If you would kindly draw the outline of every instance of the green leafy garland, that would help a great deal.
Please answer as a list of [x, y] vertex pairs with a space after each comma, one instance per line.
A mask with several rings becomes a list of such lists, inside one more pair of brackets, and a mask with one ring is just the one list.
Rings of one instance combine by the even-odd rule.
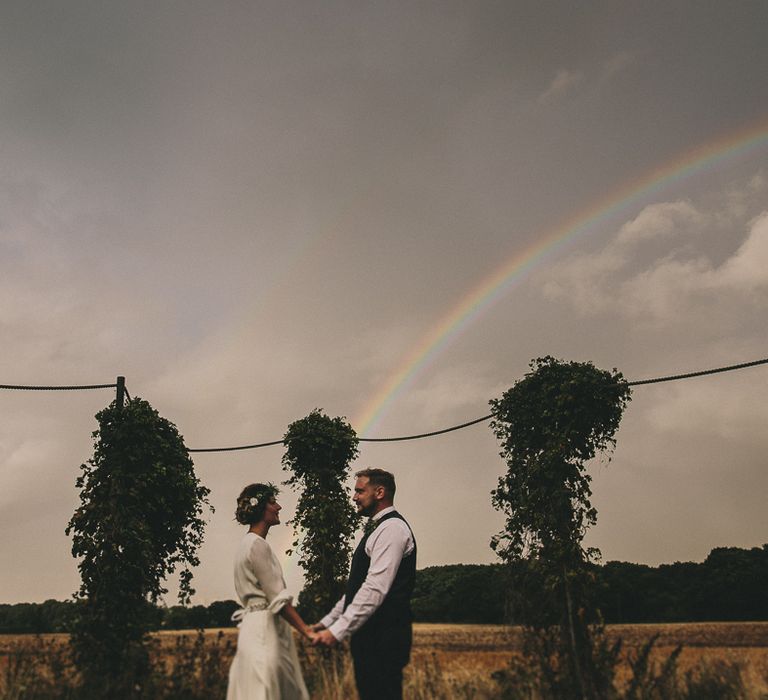
[[202, 517], [210, 492], [196, 477], [192, 460], [176, 427], [157, 413], [147, 402], [135, 397], [121, 408], [114, 403], [96, 415], [99, 427], [94, 433], [94, 456], [82, 466], [76, 483], [80, 491], [80, 503], [65, 531], [73, 537], [72, 555], [80, 559], [78, 566], [82, 582], [77, 596], [84, 602], [75, 624], [72, 638], [77, 662], [89, 682], [107, 684], [100, 691], [117, 693], [121, 684], [134, 683], [147, 670], [146, 638], [152, 623], [149, 604], [167, 592], [163, 582], [181, 565], [179, 602], [188, 603], [193, 592], [191, 568], [199, 564], [197, 551], [202, 542], [205, 523]]
[[344, 589], [352, 549], [351, 540], [359, 524], [359, 519], [351, 503], [349, 487], [344, 486], [350, 475], [350, 463], [358, 454], [358, 439], [352, 427], [342, 418], [331, 418], [316, 409], [307, 416], [291, 424], [285, 435], [286, 451], [282, 460], [284, 470], [293, 473], [284, 483], [301, 492], [294, 518], [290, 521], [297, 536], [292, 546], [299, 554], [299, 565], [305, 572], [305, 587], [299, 598], [299, 609], [306, 618], [315, 620], [328, 611], [341, 595]]

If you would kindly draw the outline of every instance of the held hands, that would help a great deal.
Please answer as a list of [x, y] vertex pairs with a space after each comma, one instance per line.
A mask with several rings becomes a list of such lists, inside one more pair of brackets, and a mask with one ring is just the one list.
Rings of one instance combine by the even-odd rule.
[[322, 645], [330, 648], [336, 646], [338, 643], [338, 641], [329, 630], [323, 628], [323, 629], [315, 634], [313, 641], [313, 646]]
[[309, 638], [314, 646], [320, 646], [333, 647], [337, 645], [338, 641], [329, 630], [327, 630], [323, 624], [318, 622], [309, 626]]

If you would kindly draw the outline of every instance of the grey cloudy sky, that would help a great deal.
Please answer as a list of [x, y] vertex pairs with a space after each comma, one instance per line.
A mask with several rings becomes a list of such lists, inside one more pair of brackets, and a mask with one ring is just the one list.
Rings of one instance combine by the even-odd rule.
[[[12, 2], [0, 7], [0, 380], [11, 384], [97, 384], [125, 374], [129, 387], [177, 425], [191, 448], [278, 440], [289, 423], [317, 407], [355, 421], [433, 325], [503, 263], [530, 248], [566, 219], [698, 148], [740, 133], [768, 117], [767, 45], [768, 7], [764, 2], [701, 3], [529, 2]], [[487, 404], [523, 375], [531, 358], [547, 354], [621, 369], [630, 380], [768, 357], [768, 145], [764, 137], [753, 146], [654, 190], [601, 221], [540, 261], [442, 352], [391, 405], [376, 428], [377, 436], [424, 432], [487, 414]], [[612, 462], [593, 465], [598, 524], [589, 537], [605, 558], [651, 563], [701, 559], [715, 546], [756, 546], [768, 541], [766, 438], [768, 369], [756, 368], [702, 379], [637, 389], [623, 422]], [[111, 399], [110, 392], [43, 394], [0, 392], [0, 602], [67, 598], [79, 584], [64, 527], [76, 505], [78, 465], [91, 455], [94, 414]], [[399, 477], [398, 503], [419, 537], [420, 566], [495, 560], [487, 542], [503, 523], [488, 497], [504, 467], [490, 429], [482, 425], [426, 441], [363, 446], [357, 466], [387, 466]], [[198, 603], [232, 597], [231, 559], [239, 532], [231, 517], [238, 488], [252, 480], [282, 481], [279, 446], [251, 452], [197, 455], [194, 461], [215, 505], [196, 577]], [[276, 550], [285, 550], [291, 535], [286, 527], [269, 535]], [[290, 585], [298, 592], [300, 579], [293, 560], [284, 559]], [[287, 491], [282, 500], [290, 516], [296, 497]]]

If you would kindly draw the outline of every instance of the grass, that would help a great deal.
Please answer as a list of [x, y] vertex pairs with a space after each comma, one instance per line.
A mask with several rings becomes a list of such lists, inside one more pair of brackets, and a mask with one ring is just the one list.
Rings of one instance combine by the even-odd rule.
[[[720, 698], [731, 697], [758, 700], [768, 699], [768, 623], [705, 623], [692, 624], [608, 626], [608, 638], [623, 638], [622, 660], [617, 670], [617, 683], [626, 693], [631, 687], [632, 669], [649, 638], [659, 635], [648, 656], [646, 666], [659, 668], [678, 645], [684, 645], [673, 668], [675, 691], [663, 688], [654, 694], [635, 695], [644, 698]], [[504, 690], [491, 674], [504, 669], [512, 658], [520, 658], [521, 636], [517, 628], [488, 625], [452, 625], [415, 624], [413, 658], [405, 673], [405, 697], [415, 700], [470, 699], [500, 698]], [[195, 699], [224, 697], [227, 673], [236, 646], [236, 629], [195, 632], [162, 632], [153, 636], [154, 673], [147, 687], [136, 690], [135, 698]], [[0, 700], [67, 700], [78, 698], [77, 677], [69, 660], [67, 635], [0, 635]], [[299, 642], [305, 676], [316, 700], [355, 698], [351, 665], [346, 655], [338, 667], [327, 669], [316, 661], [316, 650]], [[735, 688], [733, 695], [724, 694], [723, 687]]]

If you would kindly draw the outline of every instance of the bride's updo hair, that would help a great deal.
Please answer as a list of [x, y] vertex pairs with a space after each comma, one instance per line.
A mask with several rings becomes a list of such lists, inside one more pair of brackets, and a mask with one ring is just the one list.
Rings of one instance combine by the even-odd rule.
[[237, 498], [237, 505], [235, 513], [235, 518], [238, 523], [245, 525], [251, 525], [257, 523], [263, 519], [267, 503], [271, 497], [276, 497], [279, 492], [278, 488], [270, 483], [265, 484], [259, 483], [254, 483], [245, 487]]

